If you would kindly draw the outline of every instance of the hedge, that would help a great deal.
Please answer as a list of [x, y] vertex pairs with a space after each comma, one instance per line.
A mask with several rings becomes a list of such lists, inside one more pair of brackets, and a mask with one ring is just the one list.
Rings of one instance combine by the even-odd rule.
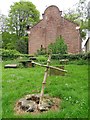
[[16, 50], [12, 50], [4, 49], [0, 49], [0, 55], [2, 58], [2, 60], [8, 60], [12, 59], [10, 60], [15, 59], [19, 57], [30, 57], [34, 55], [22, 54]]
[[52, 54], [52, 59], [60, 60], [61, 59], [65, 59], [74, 60], [78, 60], [82, 59], [85, 60], [90, 59], [90, 52], [86, 53], [76, 54], [62, 54], [64, 55], [60, 54]]
[[[87, 59], [90, 59], [90, 52], [87, 53], [81, 53], [81, 54], [64, 54], [62, 55], [62, 54], [52, 54], [52, 57], [51, 58], [56, 60], [60, 60], [60, 59], [69, 59], [71, 62], [72, 60], [80, 60], [80, 59], [87, 60]], [[15, 50], [8, 50], [8, 49], [0, 49], [0, 55], [2, 57], [2, 60], [15, 59], [19, 57], [26, 57], [29, 58], [29, 57], [33, 57], [33, 55], [28, 55], [28, 54], [22, 54], [19, 52]], [[40, 59], [42, 58], [42, 59], [44, 59], [42, 56]], [[46, 60], [46, 59], [45, 59]]]

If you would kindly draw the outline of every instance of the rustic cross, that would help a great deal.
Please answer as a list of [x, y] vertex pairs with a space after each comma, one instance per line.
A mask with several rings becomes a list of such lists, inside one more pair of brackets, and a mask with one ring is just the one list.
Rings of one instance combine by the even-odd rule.
[[47, 64], [45, 65], [43, 65], [33, 61], [31, 62], [33, 63], [40, 66], [45, 67], [46, 67], [43, 80], [42, 84], [42, 88], [41, 91], [39, 104], [41, 104], [43, 100], [44, 92], [46, 81], [48, 74], [49, 67], [50, 68], [52, 68], [59, 71], [66, 72], [68, 71], [55, 67], [49, 65], [50, 63], [51, 58], [51, 54], [50, 53], [47, 61]]

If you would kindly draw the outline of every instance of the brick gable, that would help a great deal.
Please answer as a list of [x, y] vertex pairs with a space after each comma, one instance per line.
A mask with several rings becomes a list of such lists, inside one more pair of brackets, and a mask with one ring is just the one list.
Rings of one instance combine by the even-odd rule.
[[79, 53], [81, 50], [81, 43], [80, 34], [79, 30], [76, 30], [77, 24], [74, 23], [62, 17], [61, 14], [63, 12], [59, 11], [59, 9], [55, 6], [51, 6], [49, 7], [45, 10], [45, 11], [43, 15], [43, 19], [41, 21], [31, 28], [31, 33], [29, 37], [29, 54], [33, 54], [37, 52], [37, 50], [41, 48], [41, 46], [45, 48], [47, 48], [50, 43], [54, 43], [57, 37], [61, 35], [64, 39], [66, 44], [67, 44], [68, 48], [68, 52], [71, 53]]

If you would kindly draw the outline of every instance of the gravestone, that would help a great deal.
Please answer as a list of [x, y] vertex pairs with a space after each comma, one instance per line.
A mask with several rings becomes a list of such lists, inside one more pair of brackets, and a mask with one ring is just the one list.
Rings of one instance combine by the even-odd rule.
[[66, 64], [64, 65], [68, 64], [69, 60], [67, 59], [61, 59], [60, 62], [60, 64]]
[[16, 64], [8, 64], [3, 67], [5, 68], [17, 68], [19, 66]]
[[35, 66], [34, 62], [33, 64], [31, 60], [21, 60], [20, 63], [23, 63], [21, 64], [25, 67], [35, 67]]
[[[54, 75], [63, 76], [65, 75], [65, 72], [61, 71], [51, 68], [50, 69], [49, 74], [50, 76]], [[54, 66], [56, 67], [64, 70], [64, 66]]]

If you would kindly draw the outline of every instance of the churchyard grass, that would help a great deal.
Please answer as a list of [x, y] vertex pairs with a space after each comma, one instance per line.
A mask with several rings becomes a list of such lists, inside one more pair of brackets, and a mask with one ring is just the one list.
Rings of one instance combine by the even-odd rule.
[[65, 69], [68, 71], [66, 75], [64, 76], [48, 76], [45, 90], [45, 94], [48, 94], [53, 97], [57, 97], [61, 99], [60, 106], [59, 110], [55, 112], [51, 111], [41, 113], [43, 114], [31, 115], [30, 113], [21, 115], [17, 115], [14, 110], [14, 108], [16, 101], [23, 97], [25, 95], [35, 93], [40, 93], [43, 79], [44, 73], [44, 68], [38, 66], [31, 68], [18, 68], [14, 69], [12, 68], [4, 69], [4, 65], [7, 63], [9, 63], [12, 61], [6, 61], [8, 62], [3, 62], [2, 67], [2, 117], [5, 118], [87, 118], [88, 116], [88, 66], [86, 65], [77, 65], [71, 64], [65, 65]]

